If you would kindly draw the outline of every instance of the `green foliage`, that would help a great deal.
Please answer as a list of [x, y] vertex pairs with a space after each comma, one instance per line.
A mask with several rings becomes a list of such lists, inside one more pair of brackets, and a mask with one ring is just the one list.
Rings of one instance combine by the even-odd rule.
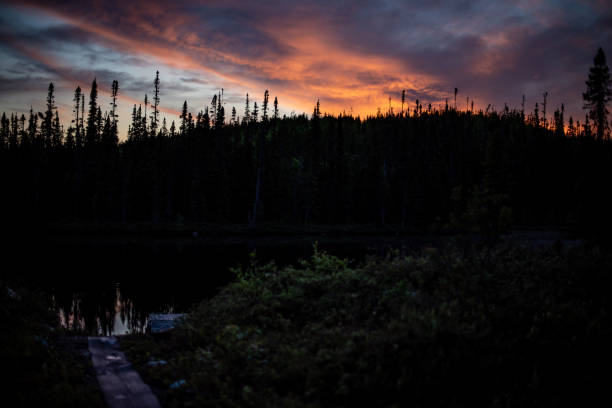
[[230, 269], [230, 273], [234, 275], [241, 284], [247, 284], [266, 277], [265, 273], [276, 272], [276, 267], [273, 261], [264, 265], [260, 265], [259, 266], [255, 250], [249, 254], [249, 264], [245, 267], [239, 265]]
[[[406, 256], [396, 252], [383, 259], [371, 259], [359, 267], [315, 249], [313, 257], [296, 267], [281, 268], [252, 265], [216, 297], [197, 306], [169, 338], [128, 339], [124, 342], [141, 373], [159, 389], [167, 406], [496, 406], [551, 406], [563, 403], [587, 403], [605, 389], [596, 369], [608, 367], [611, 306], [607, 292], [612, 282], [609, 274], [612, 258], [596, 250], [532, 250], [506, 245], [487, 249], [428, 249]], [[163, 369], [145, 365], [152, 356], [169, 361]], [[187, 387], [171, 391], [168, 385], [180, 378], [186, 379]]]

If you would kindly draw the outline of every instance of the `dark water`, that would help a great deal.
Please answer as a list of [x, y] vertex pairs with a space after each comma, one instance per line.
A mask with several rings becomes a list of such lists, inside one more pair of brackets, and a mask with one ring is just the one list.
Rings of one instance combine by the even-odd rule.
[[428, 246], [429, 242], [415, 238], [405, 239], [394, 237], [343, 237], [337, 238], [317, 237], [215, 238], [187, 237], [183, 238], [117, 237], [86, 237], [74, 236], [23, 238], [5, 247], [4, 259], [12, 259], [4, 264], [13, 265], [2, 274], [25, 281], [29, 285], [39, 286], [52, 296], [52, 301], [61, 323], [68, 328], [103, 335], [144, 332], [147, 316], [151, 313], [180, 313], [188, 311], [194, 304], [213, 296], [234, 278], [229, 268], [249, 263], [249, 254], [256, 250], [258, 262], [263, 263], [273, 260], [280, 265], [293, 264], [312, 255], [314, 241], [319, 242], [319, 248], [332, 254], [359, 262], [369, 254], [381, 255], [391, 248]]

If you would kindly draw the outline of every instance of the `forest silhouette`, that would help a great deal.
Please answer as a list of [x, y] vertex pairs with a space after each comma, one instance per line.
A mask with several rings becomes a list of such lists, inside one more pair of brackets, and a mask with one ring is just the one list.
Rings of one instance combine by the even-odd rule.
[[401, 94], [402, 108], [362, 118], [344, 114], [323, 114], [318, 100], [311, 115], [280, 116], [276, 97], [271, 105], [267, 89], [260, 106], [247, 94], [244, 109], [227, 114], [222, 91], [213, 97], [210, 106], [193, 115], [185, 101], [178, 123], [160, 121], [160, 77], [156, 73], [153, 99], [134, 107], [126, 139], [119, 142], [116, 109], [120, 85], [113, 81], [111, 111], [103, 112], [98, 100], [96, 79], [92, 83], [87, 107], [84, 92], [78, 87], [74, 93], [74, 115], [69, 127], [62, 126], [55, 103], [54, 86], [49, 84], [45, 112], [30, 111], [28, 115], [2, 114], [0, 130], [0, 177], [4, 194], [0, 210], [5, 226], [32, 223], [213, 223], [249, 224], [328, 225], [377, 224], [417, 230], [432, 227], [495, 233], [511, 226], [558, 226], [603, 234], [612, 224], [612, 199], [607, 193], [612, 166], [612, 152], [606, 105], [610, 96], [610, 75], [601, 48], [591, 69], [584, 99], [588, 112], [583, 121], [565, 120], [563, 105], [547, 116], [547, 92], [534, 108], [482, 110], [456, 108], [457, 87], [454, 104], [437, 107], [417, 101], [406, 101], [405, 92]]

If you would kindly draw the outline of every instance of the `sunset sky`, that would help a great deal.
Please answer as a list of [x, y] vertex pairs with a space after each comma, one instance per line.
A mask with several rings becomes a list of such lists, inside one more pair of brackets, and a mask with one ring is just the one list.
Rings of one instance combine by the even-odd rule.
[[426, 1], [376, 0], [302, 1], [175, 0], [168, 2], [132, 0], [114, 1], [0, 1], [0, 112], [26, 112], [32, 104], [35, 110], [44, 110], [44, 100], [49, 81], [57, 87], [57, 101], [64, 124], [68, 124], [72, 107], [72, 93], [79, 84], [88, 98], [90, 85], [95, 76], [102, 91], [100, 103], [108, 109], [110, 83], [117, 78], [120, 88], [120, 135], [124, 137], [133, 104], [152, 94], [155, 71], [160, 70], [162, 112], [171, 121], [186, 99], [193, 113], [201, 110], [222, 87], [225, 93], [226, 116], [234, 105], [241, 117], [247, 92], [260, 103], [265, 89], [278, 98], [282, 113], [310, 113], [318, 97], [321, 101], [321, 110], [328, 113], [351, 112], [362, 115], [388, 109], [390, 97], [394, 109], [399, 109], [401, 90], [406, 89], [410, 108], [415, 98], [436, 105], [452, 100], [454, 87], [459, 88], [458, 107], [465, 108], [467, 96], [479, 107], [519, 107], [524, 93], [529, 111], [549, 91], [549, 114], [564, 101], [567, 115], [584, 120], [581, 97], [588, 69], [599, 46], [612, 58], [612, 6], [609, 0], [540, 0], [492, 1], [434, 0]]

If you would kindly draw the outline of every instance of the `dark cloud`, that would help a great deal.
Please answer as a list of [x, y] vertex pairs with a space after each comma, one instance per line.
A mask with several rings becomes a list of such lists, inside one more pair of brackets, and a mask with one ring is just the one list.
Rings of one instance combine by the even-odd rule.
[[45, 78], [38, 76], [24, 75], [26, 76], [8, 76], [0, 75], [0, 93], [5, 94], [15, 92], [40, 91], [44, 91]]
[[[490, 103], [501, 108], [505, 102], [516, 105], [524, 92], [532, 101], [548, 90], [554, 103], [566, 102], [578, 115], [584, 78], [598, 46], [608, 47], [612, 40], [612, 12], [609, 2], [600, 0], [519, 0], [515, 2], [483, 0], [448, 0], [408, 1], [403, 0], [311, 1], [307, 3], [295, 0], [258, 2], [230, 0], [157, 2], [153, 1], [67, 1], [53, 3], [33, 0], [19, 3], [19, 7], [30, 7], [53, 16], [60, 22], [24, 32], [17, 40], [13, 37], [5, 43], [17, 47], [24, 43], [36, 49], [67, 53], [77, 49], [83, 60], [82, 66], [49, 68], [49, 62], [40, 65], [63, 76], [86, 79], [95, 76], [105, 83], [117, 78], [126, 92], [142, 93], [151, 88], [151, 79], [137, 77], [132, 67], [149, 67], [152, 61], [184, 71], [178, 78], [164, 83], [165, 92], [181, 97], [197, 86], [260, 89], [269, 88], [295, 107], [307, 110], [319, 96], [332, 110], [341, 111], [352, 106], [358, 111], [373, 111], [395, 93], [398, 101], [401, 89], [407, 89], [410, 97], [440, 103], [457, 86], [463, 96], [471, 96], [483, 107]], [[110, 62], [114, 65], [112, 69], [87, 69]], [[100, 55], [100, 45], [118, 55]], [[13, 27], [6, 18], [0, 17], [3, 27]], [[0, 92], [14, 92], [7, 84]]]

